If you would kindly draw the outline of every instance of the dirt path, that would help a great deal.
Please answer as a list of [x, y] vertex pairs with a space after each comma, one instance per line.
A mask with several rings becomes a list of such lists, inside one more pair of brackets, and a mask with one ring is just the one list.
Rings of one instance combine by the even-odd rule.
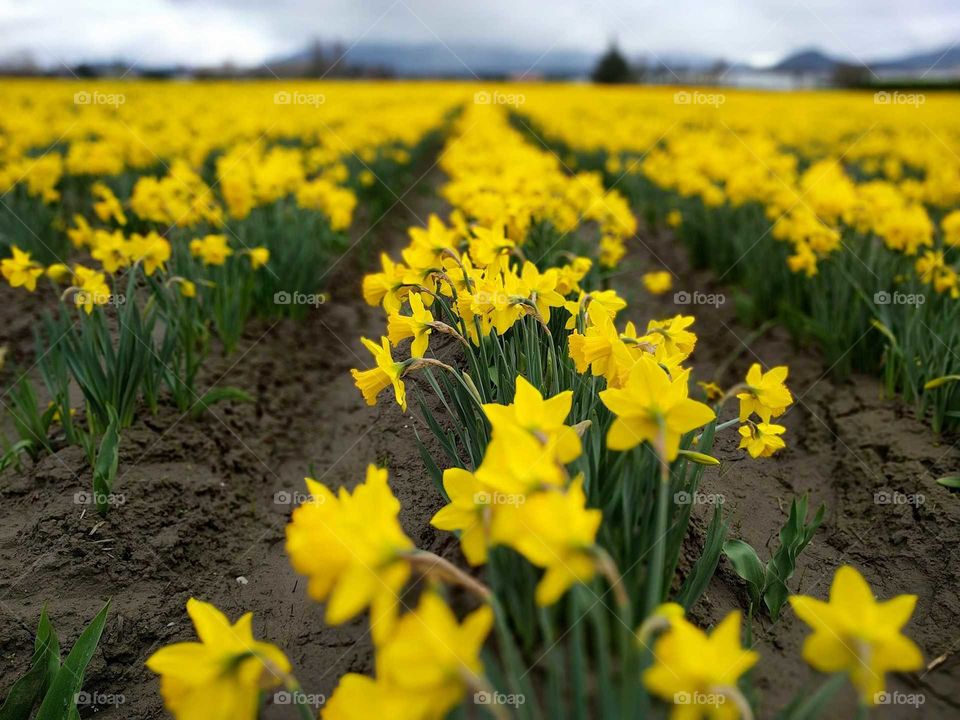
[[[729, 354], [743, 350], [721, 381], [725, 388], [742, 379], [751, 362], [790, 366], [788, 384], [798, 401], [781, 420], [787, 430], [788, 450], [774, 458], [754, 462], [736, 448], [739, 439], [733, 427], [718, 442], [718, 455], [724, 462], [718, 472], [707, 472], [703, 492], [723, 495], [732, 536], [751, 542], [765, 563], [776, 544], [792, 497], [809, 491], [812, 505], [827, 503], [827, 518], [802, 557], [790, 589], [825, 598], [835, 569], [846, 562], [860, 569], [881, 599], [909, 592], [919, 595], [917, 610], [906, 632], [918, 642], [928, 663], [946, 652], [950, 657], [937, 668], [888, 683], [888, 690], [925, 694], [921, 715], [911, 706], [879, 708], [877, 718], [956, 717], [960, 704], [960, 653], [960, 602], [960, 497], [935, 483], [936, 478], [960, 471], [959, 438], [938, 439], [899, 402], [883, 398], [881, 386], [873, 377], [856, 376], [845, 382], [834, 382], [814, 348], [797, 347], [780, 327], [750, 341], [751, 330], [736, 322], [731, 290], [712, 283], [710, 274], [692, 270], [680, 245], [666, 232], [647, 232], [635, 245], [616, 282], [629, 300], [632, 316], [639, 320], [693, 313], [699, 342], [692, 361], [698, 379], [710, 379]], [[755, 680], [764, 701], [763, 718], [787, 701], [812, 673], [798, 657], [807, 629], [788, 609], [773, 628], [767, 619], [757, 641], [763, 657]], [[732, 608], [747, 607], [746, 591], [728, 563], [722, 560], [719, 572], [695, 614], [704, 622], [716, 622]], [[675, 304], [673, 292], [655, 299], [635, 282], [641, 272], [667, 267], [675, 274], [674, 291], [724, 294], [726, 302], [720, 306]], [[845, 705], [830, 717], [854, 717], [853, 694], [845, 692]], [[711, 507], [698, 508], [698, 535], [702, 538]], [[923, 496], [923, 503], [875, 502], [884, 498], [902, 499]]]
[[[322, 607], [308, 599], [283, 550], [284, 528], [292, 508], [288, 498], [300, 492], [311, 463], [316, 477], [333, 486], [359, 482], [369, 461], [388, 465], [392, 484], [403, 505], [402, 524], [419, 546], [437, 550], [449, 539], [436, 537], [426, 522], [440, 503], [415, 447], [410, 422], [392, 402], [369, 409], [352, 383], [349, 368], [370, 365], [359, 336], [380, 337], [384, 326], [381, 312], [362, 303], [357, 264], [349, 258], [336, 268], [330, 301], [301, 321], [254, 322], [234, 356], [210, 359], [199, 386], [234, 385], [254, 393], [254, 405], [220, 405], [198, 420], [183, 416], [170, 406], [142, 419], [123, 435], [119, 476], [114, 490], [126, 499], [103, 520], [87, 506], [74, 504], [74, 495], [91, 487], [90, 472], [78, 448], [67, 448], [20, 473], [4, 473], [0, 495], [0, 697], [29, 664], [36, 621], [45, 602], [66, 649], [107, 598], [114, 599], [109, 621], [84, 685], [89, 692], [124, 696], [123, 705], [99, 708], [96, 717], [144, 720], [164, 717], [157, 681], [142, 663], [160, 645], [195, 638], [183, 606], [191, 595], [214, 603], [232, 618], [253, 610], [256, 633], [285, 649], [307, 692], [329, 694], [343, 672], [371, 670], [366, 621], [333, 628], [324, 625]], [[387, 249], [405, 243], [405, 228], [426, 218], [436, 200], [411, 193], [403, 200], [414, 212], [399, 210], [372, 231], [374, 250]], [[12, 316], [1, 341], [14, 345], [17, 358], [29, 359], [29, 319], [20, 296], [1, 311]], [[291, 706], [268, 708], [266, 718], [295, 717]], [[435, 187], [435, 177], [421, 182]]]

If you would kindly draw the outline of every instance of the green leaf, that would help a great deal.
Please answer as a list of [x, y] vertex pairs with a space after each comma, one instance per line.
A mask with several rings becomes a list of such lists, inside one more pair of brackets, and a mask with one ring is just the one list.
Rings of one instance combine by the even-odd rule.
[[714, 574], [722, 553], [728, 529], [727, 525], [722, 519], [722, 511], [721, 506], [717, 505], [706, 536], [703, 552], [694, 565], [690, 574], [686, 579], [677, 597], [677, 601], [688, 610], [695, 604], [705, 590]]
[[832, 676], [812, 695], [803, 690], [792, 700], [790, 704], [777, 715], [778, 720], [813, 720], [820, 717], [825, 707], [837, 692], [846, 684], [847, 676], [841, 672]]
[[723, 554], [729, 558], [737, 574], [746, 581], [754, 611], [759, 608], [761, 595], [765, 584], [766, 572], [755, 550], [746, 542], [737, 539], [725, 542], [723, 546]]
[[952, 489], [960, 489], [960, 476], [948, 476], [937, 479], [937, 483], [945, 487]]
[[118, 428], [119, 420], [115, 411], [111, 407], [110, 412], [110, 422], [102, 439], [99, 447], [93, 472], [93, 487], [97, 510], [100, 514], [106, 514], [109, 504], [109, 498], [117, 472], [119, 455], [119, 439]]
[[70, 717], [71, 709], [76, 708], [74, 699], [81, 686], [84, 673], [96, 649], [104, 628], [110, 604], [109, 600], [79, 637], [55, 677], [34, 720], [62, 720], [66, 717]]
[[234, 387], [227, 387], [223, 388], [215, 388], [208, 391], [198, 399], [191, 410], [191, 416], [195, 418], [200, 416], [215, 404], [224, 401], [233, 401], [249, 403], [255, 402], [254, 397], [245, 391]]
[[60, 667], [59, 644], [44, 607], [41, 614], [35, 641], [35, 650], [31, 660], [30, 670], [15, 682], [11, 688], [0, 710], [0, 720], [28, 720], [33, 709], [40, 701], [49, 684], [57, 673]]

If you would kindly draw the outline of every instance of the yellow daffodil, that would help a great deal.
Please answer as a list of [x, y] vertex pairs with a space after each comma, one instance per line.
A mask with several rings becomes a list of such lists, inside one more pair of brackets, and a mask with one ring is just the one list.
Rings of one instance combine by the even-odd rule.
[[596, 573], [597, 563], [594, 551], [596, 534], [602, 519], [602, 511], [587, 508], [582, 479], [577, 478], [566, 490], [547, 490], [529, 495], [524, 502], [496, 516], [493, 531], [494, 541], [512, 547], [533, 564], [546, 570], [536, 589], [536, 603], [542, 606], [552, 605], [573, 585], [590, 581]]
[[158, 270], [164, 271], [166, 262], [170, 259], [171, 253], [170, 243], [153, 230], [146, 235], [134, 234], [130, 237], [128, 248], [128, 255], [133, 262], [141, 262], [146, 275], [150, 276]]
[[673, 364], [685, 360], [693, 352], [697, 338], [693, 332], [688, 329], [696, 319], [691, 316], [676, 315], [672, 318], [665, 320], [652, 320], [648, 323], [647, 334], [639, 339], [643, 342], [649, 343], [655, 347], [655, 356], [658, 361], [665, 364]]
[[427, 350], [434, 320], [432, 313], [426, 310], [420, 293], [411, 292], [408, 297], [411, 313], [410, 315], [402, 315], [398, 312], [389, 314], [387, 328], [389, 341], [393, 346], [407, 338], [413, 338], [410, 350], [411, 356], [417, 358], [422, 357]]
[[813, 629], [813, 633], [804, 640], [803, 657], [813, 668], [826, 673], [847, 672], [865, 705], [874, 705], [884, 690], [886, 673], [892, 671], [905, 672], [920, 669], [923, 664], [922, 654], [916, 644], [900, 632], [913, 613], [917, 599], [916, 595], [901, 595], [884, 602], [878, 602], [866, 581], [856, 569], [850, 566], [843, 566], [835, 574], [827, 603], [809, 596], [791, 596], [789, 601], [797, 616]]
[[760, 364], [754, 363], [748, 371], [745, 383], [745, 389], [737, 394], [740, 404], [740, 422], [746, 421], [752, 413], [756, 413], [764, 423], [769, 423], [771, 418], [781, 416], [793, 401], [792, 395], [785, 385], [789, 370], [786, 366], [775, 367], [763, 374]]
[[72, 278], [72, 272], [66, 264], [60, 263], [54, 263], [46, 268], [45, 273], [53, 282], [60, 284], [67, 284]]
[[672, 289], [673, 283], [673, 279], [671, 273], [665, 271], [647, 272], [642, 277], [644, 286], [648, 292], [654, 295], [661, 295]]
[[105, 272], [109, 274], [113, 274], [129, 265], [131, 259], [130, 252], [132, 248], [121, 231], [117, 230], [112, 232], [101, 230], [95, 230], [92, 242], [91, 257], [100, 262]]
[[233, 254], [233, 250], [229, 247], [226, 235], [211, 234], [199, 239], [192, 240], [189, 245], [190, 251], [192, 255], [201, 259], [205, 265], [212, 265], [216, 266], [223, 265], [228, 257]]
[[483, 409], [495, 433], [502, 431], [506, 432], [512, 427], [520, 428], [533, 435], [544, 444], [554, 441], [558, 461], [563, 464], [570, 463], [581, 454], [581, 442], [574, 429], [564, 424], [572, 406], [573, 391], [565, 391], [545, 400], [540, 392], [522, 376], [517, 376], [514, 401], [511, 405], [484, 404]]
[[479, 481], [475, 474], [460, 468], [449, 468], [444, 471], [442, 480], [445, 491], [451, 502], [439, 510], [430, 521], [435, 528], [452, 532], [459, 531], [461, 548], [468, 562], [472, 565], [481, 565], [487, 561], [487, 551], [490, 544], [489, 527], [494, 506], [499, 497], [496, 490]]
[[434, 592], [427, 591], [421, 598], [416, 610], [403, 615], [397, 622], [395, 630], [377, 652], [377, 668], [378, 680], [403, 693], [417, 693], [426, 706], [424, 714], [419, 716], [441, 720], [465, 695], [472, 681], [476, 688], [476, 680], [482, 676], [483, 668], [480, 658], [480, 652], [492, 627], [493, 613], [491, 608], [485, 605], [466, 616], [461, 624], [442, 598]]
[[409, 564], [403, 556], [415, 547], [404, 533], [398, 521], [400, 505], [389, 488], [387, 471], [370, 464], [364, 482], [356, 487], [352, 493], [341, 487], [336, 495], [319, 482], [307, 477], [306, 484], [311, 499], [295, 509], [286, 531], [286, 550], [296, 571], [308, 578], [308, 593], [314, 600], [327, 601], [326, 620], [332, 624], [343, 623], [372, 605], [371, 622], [375, 639], [384, 636], [389, 630], [399, 602], [398, 597], [411, 572]]
[[363, 278], [362, 290], [365, 301], [370, 305], [381, 305], [389, 313], [394, 313], [399, 311], [402, 299], [407, 295], [404, 286], [404, 280], [407, 270], [405, 266], [395, 263], [384, 252], [381, 256], [382, 272], [369, 274]]
[[422, 594], [417, 609], [402, 616], [397, 622], [395, 630], [377, 649], [376, 679], [354, 674], [344, 675], [322, 712], [322, 720], [366, 720], [370, 718], [417, 718], [423, 720], [442, 720], [470, 689], [479, 687], [483, 680], [480, 653], [492, 626], [494, 613], [486, 605], [468, 615], [460, 622], [442, 599], [433, 590]]
[[94, 211], [101, 221], [107, 222], [113, 220], [121, 226], [126, 225], [127, 219], [120, 202], [109, 187], [97, 181], [92, 187], [91, 191], [98, 201], [93, 204]]
[[735, 611], [729, 614], [709, 635], [682, 617], [671, 614], [668, 630], [659, 637], [653, 648], [654, 665], [643, 672], [643, 682], [652, 694], [672, 704], [671, 719], [676, 720], [693, 720], [699, 718], [709, 718], [713, 720], [735, 720], [742, 716], [745, 703], [737, 687], [738, 679], [760, 659], [755, 651], [743, 649], [741, 644], [740, 613]]
[[23, 287], [32, 293], [36, 288], [37, 280], [44, 272], [44, 268], [38, 263], [32, 260], [30, 253], [22, 251], [16, 246], [11, 246], [12, 257], [3, 259], [0, 263], [0, 271], [12, 287]]
[[351, 369], [355, 384], [362, 394], [368, 405], [374, 406], [378, 395], [384, 389], [392, 385], [396, 399], [402, 410], [406, 412], [406, 403], [405, 386], [402, 378], [406, 364], [394, 362], [392, 357], [390, 343], [387, 337], [381, 337], [381, 346], [366, 338], [361, 338], [361, 342], [372, 353], [377, 366], [368, 370]]
[[760, 422], [742, 425], [738, 430], [741, 437], [739, 448], [746, 449], [752, 458], [769, 457], [786, 446], [784, 440], [780, 437], [786, 430], [784, 426]]
[[290, 663], [280, 649], [269, 643], [256, 640], [253, 635], [251, 612], [244, 615], [233, 625], [224, 614], [212, 605], [192, 598], [186, 604], [200, 642], [180, 642], [162, 648], [151, 655], [146, 664], [149, 669], [161, 676], [161, 692], [167, 710], [178, 720], [256, 720], [259, 714], [261, 691], [282, 684], [290, 670]]
[[75, 305], [83, 308], [88, 315], [93, 312], [94, 306], [108, 303], [111, 298], [111, 291], [104, 274], [90, 269], [80, 265], [76, 265], [73, 272], [75, 291], [73, 295]]
[[67, 234], [73, 246], [79, 249], [91, 244], [93, 237], [93, 230], [84, 216], [76, 213], [73, 217], [74, 227], [67, 230]]
[[641, 356], [634, 365], [623, 387], [604, 390], [600, 394], [600, 399], [616, 416], [607, 435], [607, 446], [614, 450], [626, 450], [645, 442], [656, 442], [663, 435], [665, 459], [672, 462], [677, 456], [682, 435], [706, 424], [716, 417], [711, 407], [688, 398], [688, 371], [679, 374], [673, 380], [650, 356]]
[[265, 265], [269, 262], [270, 252], [268, 248], [264, 247], [256, 247], [246, 251], [250, 259], [252, 269], [257, 270]]

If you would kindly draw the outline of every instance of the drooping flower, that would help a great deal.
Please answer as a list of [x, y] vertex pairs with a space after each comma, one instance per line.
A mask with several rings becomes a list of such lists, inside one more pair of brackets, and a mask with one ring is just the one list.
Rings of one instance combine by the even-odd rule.
[[405, 413], [406, 403], [405, 386], [401, 378], [406, 364], [394, 362], [392, 357], [390, 342], [386, 337], [381, 337], [381, 346], [366, 338], [361, 338], [361, 342], [372, 353], [377, 366], [368, 370], [350, 369], [357, 387], [361, 392], [368, 405], [374, 406], [378, 395], [384, 389], [392, 385], [394, 389], [396, 400]]
[[290, 662], [276, 645], [254, 639], [252, 628], [253, 613], [244, 614], [234, 625], [213, 605], [191, 598], [187, 604], [187, 611], [193, 622], [199, 641], [175, 643], [157, 650], [146, 662], [148, 668], [161, 676], [161, 692], [166, 708], [179, 720], [256, 720], [259, 712], [261, 690], [280, 685], [290, 671]]
[[663, 435], [665, 459], [672, 462], [677, 456], [682, 435], [706, 424], [715, 418], [715, 413], [710, 407], [688, 397], [688, 370], [672, 378], [648, 354], [638, 358], [622, 388], [612, 388], [600, 392], [600, 399], [616, 416], [607, 436], [607, 446], [614, 450], [627, 450], [645, 442], [656, 442]]
[[425, 309], [420, 293], [412, 292], [408, 296], [411, 313], [410, 315], [402, 315], [398, 312], [389, 314], [387, 327], [389, 343], [395, 345], [407, 338], [414, 338], [410, 349], [411, 357], [419, 358], [423, 356], [427, 349], [434, 319], [432, 313]]
[[780, 436], [785, 432], [786, 428], [780, 425], [765, 423], [761, 422], [742, 425], [738, 430], [741, 437], [739, 448], [746, 449], [752, 458], [769, 457], [787, 446]]
[[922, 653], [914, 642], [900, 632], [914, 611], [917, 595], [900, 595], [883, 603], [875, 600], [872, 590], [859, 572], [851, 566], [842, 566], [835, 574], [831, 587], [829, 601], [825, 602], [808, 596], [791, 596], [789, 600], [798, 617], [814, 630], [804, 641], [803, 657], [814, 669], [827, 673], [846, 672], [866, 705], [875, 705], [885, 686], [885, 673], [892, 671], [905, 672], [920, 669], [923, 664]]

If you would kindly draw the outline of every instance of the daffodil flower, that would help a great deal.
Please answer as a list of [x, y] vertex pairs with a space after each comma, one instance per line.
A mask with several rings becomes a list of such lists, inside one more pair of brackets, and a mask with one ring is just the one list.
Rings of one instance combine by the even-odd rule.
[[672, 704], [671, 719], [680, 720], [708, 717], [717, 720], [735, 720], [748, 714], [750, 709], [737, 687], [738, 679], [759, 661], [759, 653], [745, 649], [741, 646], [740, 613], [734, 610], [721, 621], [709, 635], [676, 613], [669, 613], [669, 628], [658, 638], [653, 648], [654, 665], [643, 672], [643, 682], [652, 694]]
[[655, 360], [646, 354], [636, 361], [623, 388], [612, 388], [600, 392], [600, 399], [616, 416], [607, 435], [607, 446], [614, 450], [628, 450], [644, 442], [655, 442], [662, 436], [665, 446], [662, 450], [667, 461], [672, 461], [677, 457], [682, 435], [715, 420], [715, 413], [710, 407], [688, 397], [688, 370], [671, 379]]
[[343, 623], [372, 605], [372, 623], [375, 640], [388, 633], [399, 604], [399, 593], [411, 574], [410, 564], [404, 557], [415, 547], [398, 522], [399, 503], [389, 488], [387, 470], [371, 465], [367, 468], [366, 479], [350, 493], [342, 487], [336, 495], [320, 483], [310, 478], [305, 480], [311, 500], [297, 507], [286, 530], [286, 549], [295, 570], [308, 578], [308, 594], [317, 601], [327, 601], [326, 620], [332, 624]]
[[752, 413], [756, 413], [764, 423], [769, 423], [771, 418], [781, 416], [793, 402], [793, 398], [785, 384], [788, 374], [788, 368], [784, 366], [775, 367], [763, 374], [760, 364], [754, 363], [748, 371], [744, 389], [736, 395], [740, 402], [739, 420], [744, 423]]
[[182, 642], [166, 646], [155, 652], [146, 662], [148, 668], [161, 676], [161, 692], [166, 707], [177, 720], [256, 720], [259, 712], [261, 690], [283, 684], [291, 668], [286, 656], [275, 645], [254, 639], [252, 628], [253, 615], [247, 612], [234, 625], [213, 605], [191, 598], [187, 604], [187, 611], [194, 625], [200, 642]]
[[417, 358], [423, 357], [428, 347], [430, 334], [433, 328], [434, 318], [431, 312], [425, 309], [420, 293], [411, 292], [408, 297], [411, 313], [410, 315], [402, 315], [398, 312], [389, 314], [387, 327], [389, 343], [395, 345], [407, 338], [414, 338], [410, 348], [411, 356]]
[[21, 250], [15, 246], [11, 246], [12, 257], [3, 259], [0, 263], [0, 271], [12, 287], [23, 287], [32, 293], [36, 288], [37, 280], [44, 272], [44, 268], [38, 263], [32, 260], [30, 253]]
[[913, 641], [900, 633], [910, 619], [918, 597], [911, 594], [901, 595], [884, 602], [878, 602], [863, 576], [853, 566], [842, 566], [835, 574], [827, 603], [809, 596], [791, 596], [789, 601], [797, 616], [814, 631], [803, 643], [803, 657], [814, 669], [827, 673], [847, 672], [864, 705], [874, 705], [884, 690], [886, 673], [892, 671], [905, 672], [920, 669], [923, 664], [922, 653]]
[[752, 458], [765, 457], [770, 457], [778, 451], [786, 447], [784, 440], [780, 437], [786, 430], [784, 426], [760, 422], [762, 423], [750, 423], [743, 425], [738, 429], [741, 437], [739, 448], [746, 449]]
[[224, 264], [227, 258], [233, 254], [233, 250], [229, 245], [226, 236], [221, 234], [211, 234], [198, 239], [191, 240], [189, 246], [190, 251], [193, 256], [200, 258], [205, 265], [210, 265], [219, 266]]
[[394, 362], [391, 352], [390, 341], [385, 337], [381, 337], [381, 346], [366, 338], [361, 338], [361, 342], [372, 354], [376, 363], [376, 367], [368, 370], [351, 369], [355, 384], [362, 394], [367, 404], [372, 406], [376, 405], [377, 397], [382, 390], [392, 385], [398, 403], [405, 413], [406, 403], [405, 386], [401, 378], [407, 367], [405, 363]]

